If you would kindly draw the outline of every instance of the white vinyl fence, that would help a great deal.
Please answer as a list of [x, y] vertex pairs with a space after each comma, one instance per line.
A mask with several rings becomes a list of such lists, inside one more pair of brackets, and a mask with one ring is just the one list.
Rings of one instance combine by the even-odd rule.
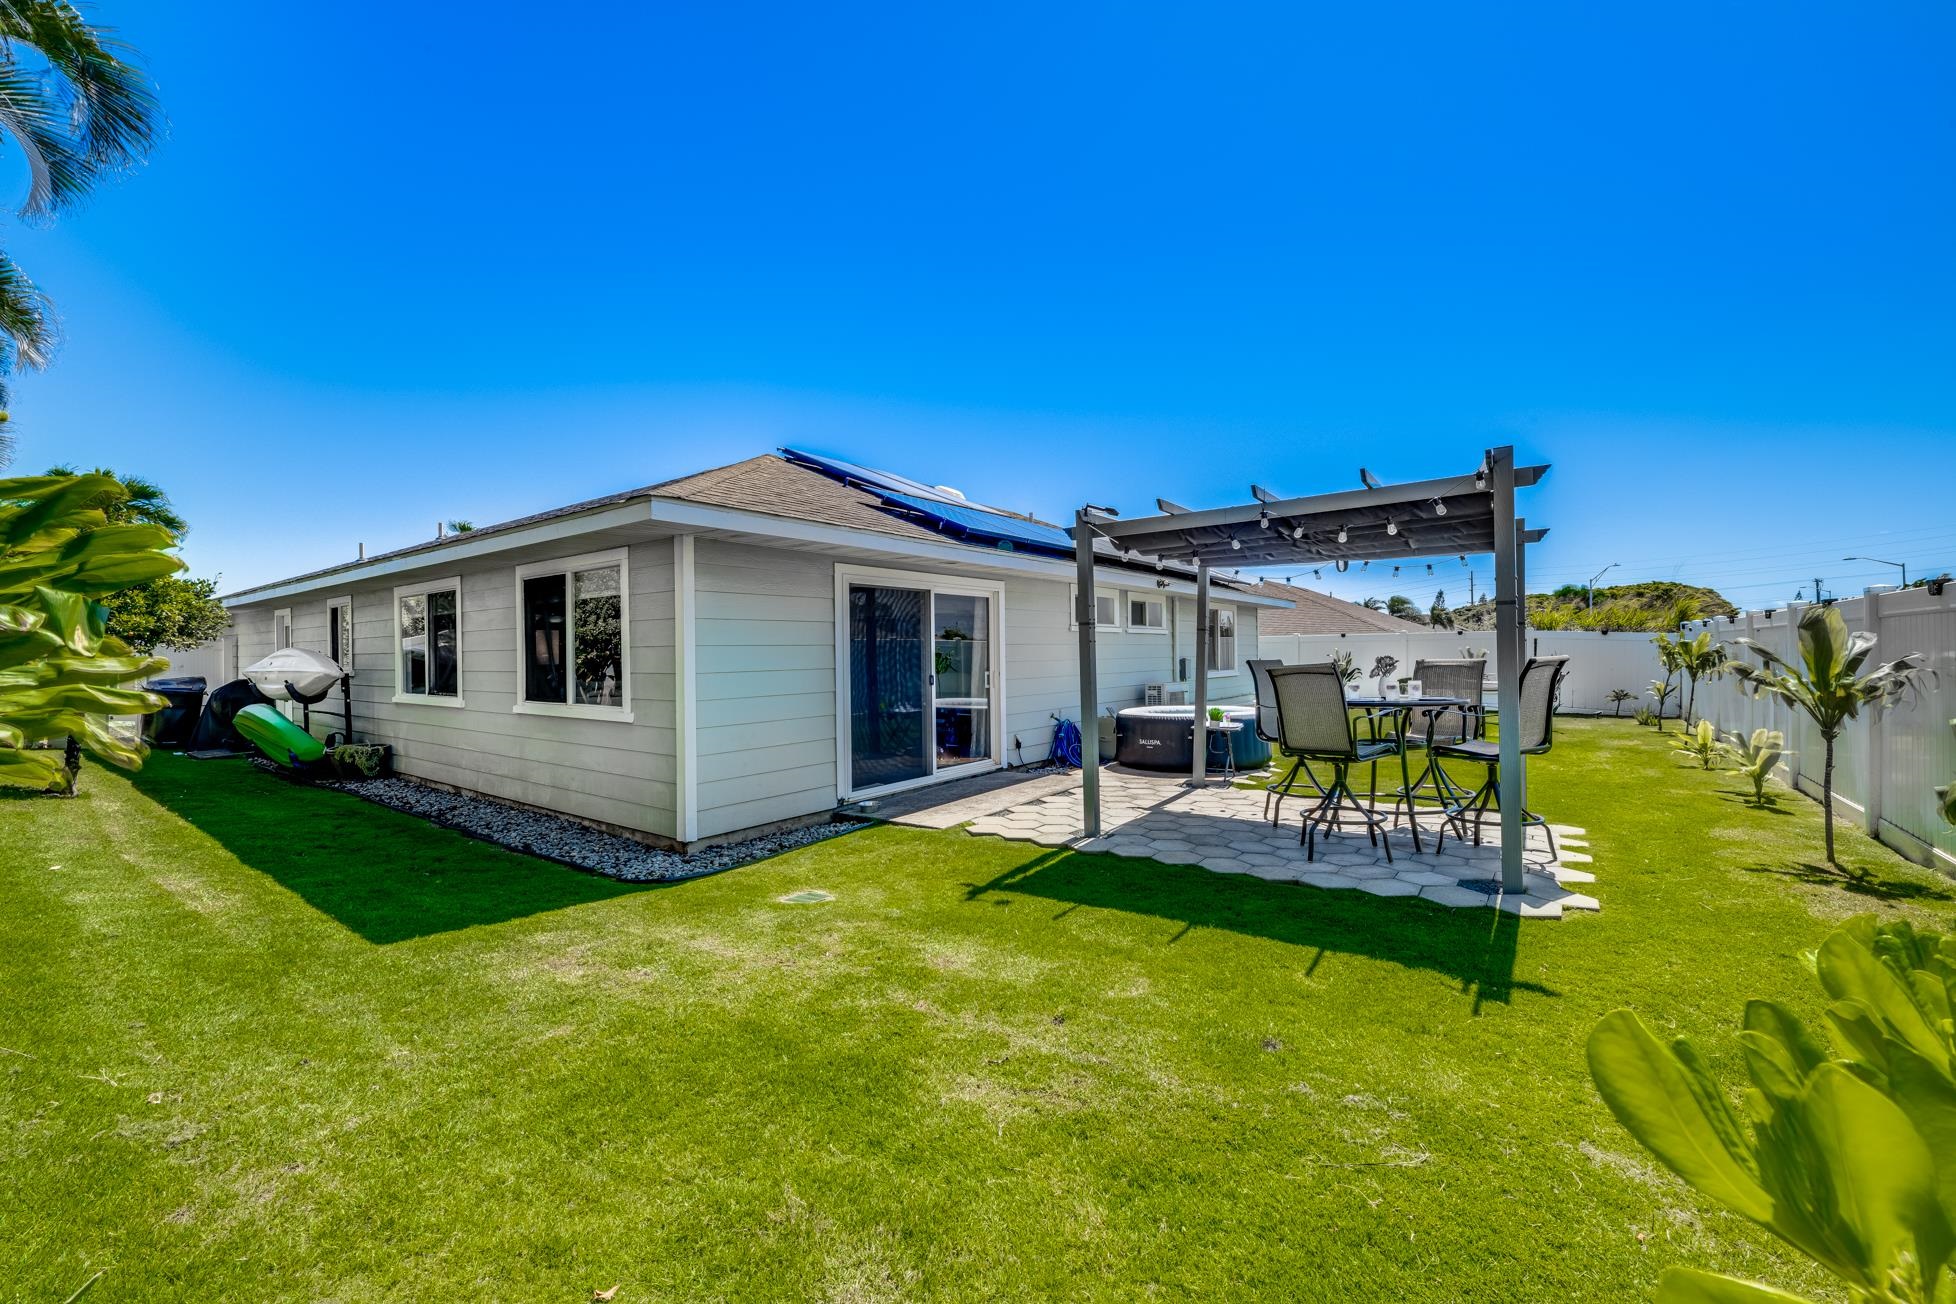
[[[1876, 633], [1875, 662], [1919, 652], [1936, 675], [1920, 699], [1853, 722], [1837, 742], [1835, 768], [1836, 809], [1857, 819], [1872, 835], [1911, 859], [1956, 874], [1956, 830], [1941, 822], [1933, 790], [1956, 780], [1956, 585], [1938, 597], [1924, 589], [1878, 590], [1836, 603], [1850, 628]], [[1652, 704], [1646, 686], [1664, 675], [1649, 634], [1529, 630], [1526, 642], [1530, 655], [1570, 655], [1560, 700], [1565, 713], [1614, 715], [1608, 693], [1618, 687], [1637, 695], [1621, 713]], [[1416, 660], [1485, 656], [1492, 663], [1492, 632], [1434, 632], [1406, 634], [1260, 635], [1259, 654], [1294, 665], [1322, 661], [1339, 651], [1350, 652], [1363, 675], [1382, 654], [1397, 658], [1399, 675], [1409, 674]], [[1699, 682], [1694, 713], [1735, 734], [1763, 726], [1784, 731], [1790, 755], [1780, 777], [1808, 795], [1818, 796], [1825, 750], [1807, 718], [1770, 699], [1754, 699], [1728, 678]], [[1797, 662], [1795, 627], [1805, 607], [1796, 605], [1687, 625], [1687, 636], [1708, 628], [1723, 642], [1746, 636]], [[1679, 693], [1668, 713], [1681, 713], [1684, 695]]]
[[[1956, 874], [1956, 831], [1942, 821], [1935, 808], [1934, 789], [1956, 780], [1956, 588], [1937, 596], [1919, 589], [1875, 591], [1836, 603], [1850, 629], [1873, 631], [1877, 640], [1870, 662], [1886, 662], [1911, 653], [1921, 654], [1936, 676], [1918, 700], [1852, 722], [1836, 744], [1835, 801], [1877, 838], [1913, 859]], [[1824, 745], [1806, 717], [1777, 702], [1745, 695], [1734, 681], [1723, 679], [1699, 686], [1698, 713], [1728, 732], [1747, 732], [1760, 726], [1784, 731], [1791, 752], [1783, 777], [1803, 791], [1817, 796], [1824, 765]], [[1805, 608], [1798, 605], [1688, 626], [1690, 632], [1710, 627], [1721, 640], [1747, 636], [1797, 663], [1796, 624]]]

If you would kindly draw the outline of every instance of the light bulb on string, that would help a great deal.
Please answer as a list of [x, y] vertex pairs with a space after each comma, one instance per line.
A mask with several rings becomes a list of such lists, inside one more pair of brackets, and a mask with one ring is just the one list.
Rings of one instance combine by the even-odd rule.
[[1341, 525], [1336, 537], [1337, 541], [1341, 544], [1348, 542], [1348, 531], [1345, 527]]
[[1388, 536], [1398, 536], [1399, 530], [1396, 521], [1388, 519], [1387, 532]]

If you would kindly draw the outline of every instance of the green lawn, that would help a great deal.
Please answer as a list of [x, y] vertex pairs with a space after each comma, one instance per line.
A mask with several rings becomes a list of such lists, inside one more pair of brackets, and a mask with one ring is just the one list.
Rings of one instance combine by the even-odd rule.
[[[95, 1300], [580, 1300], [619, 1283], [619, 1304], [672, 1299], [1635, 1299], [1674, 1261], [1815, 1287], [1765, 1235], [1707, 1205], [1637, 1152], [1591, 1092], [1581, 1054], [1591, 1024], [1619, 1004], [1695, 1039], [1736, 1083], [1735, 1022], [1748, 995], [1819, 1008], [1799, 958], [1838, 918], [1868, 909], [1948, 922], [1951, 887], [1845, 830], [1843, 852], [1873, 875], [1852, 888], [1812, 870], [1821, 832], [1813, 803], [1786, 796], [1775, 813], [1741, 805], [1734, 779], [1681, 767], [1650, 731], [1605, 720], [1567, 724], [1531, 782], [1538, 806], [1589, 831], [1603, 913], [1550, 923], [945, 834], [877, 828], [689, 885], [635, 888], [498, 851], [336, 793], [290, 787], [241, 765], [158, 757], [134, 780], [91, 768], [80, 800], [0, 799], [0, 1271], [5, 1299], [62, 1301], [97, 1272]], [[807, 887], [835, 894], [825, 905], [777, 902]]]

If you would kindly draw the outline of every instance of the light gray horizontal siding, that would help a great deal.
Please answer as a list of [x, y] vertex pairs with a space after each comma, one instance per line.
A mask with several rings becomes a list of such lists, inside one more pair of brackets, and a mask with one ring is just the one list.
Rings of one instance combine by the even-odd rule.
[[[393, 583], [354, 588], [354, 729], [356, 736], [393, 745], [397, 768], [404, 774], [658, 835], [673, 836], [676, 828], [672, 543], [665, 539], [633, 544], [629, 550], [630, 723], [517, 713], [519, 625], [514, 565], [465, 564], [457, 570], [462, 582], [460, 708], [392, 702], [396, 681]], [[234, 609], [241, 666], [271, 651], [273, 602]], [[328, 648], [327, 596], [290, 601], [295, 645], [324, 653]], [[312, 731], [322, 735], [340, 725], [336, 696], [313, 708]], [[589, 550], [567, 545], [565, 557]]]
[[703, 837], [830, 810], [837, 802], [834, 573], [834, 560], [805, 552], [700, 540], [695, 555], [698, 830]]

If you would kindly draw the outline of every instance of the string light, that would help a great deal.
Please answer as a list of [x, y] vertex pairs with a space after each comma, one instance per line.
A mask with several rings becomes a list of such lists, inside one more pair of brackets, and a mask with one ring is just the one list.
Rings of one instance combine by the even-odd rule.
[[1341, 525], [1336, 537], [1338, 543], [1343, 544], [1348, 541], [1348, 532], [1346, 528]]
[[1399, 530], [1396, 521], [1388, 519], [1387, 532], [1388, 536], [1398, 536]]
[[1233, 550], [1240, 550], [1242, 545], [1240, 539], [1232, 537], [1230, 541], [1232, 551]]
[[1270, 523], [1271, 519], [1267, 510], [1259, 512], [1259, 524], [1260, 528], [1266, 529], [1270, 528]]

